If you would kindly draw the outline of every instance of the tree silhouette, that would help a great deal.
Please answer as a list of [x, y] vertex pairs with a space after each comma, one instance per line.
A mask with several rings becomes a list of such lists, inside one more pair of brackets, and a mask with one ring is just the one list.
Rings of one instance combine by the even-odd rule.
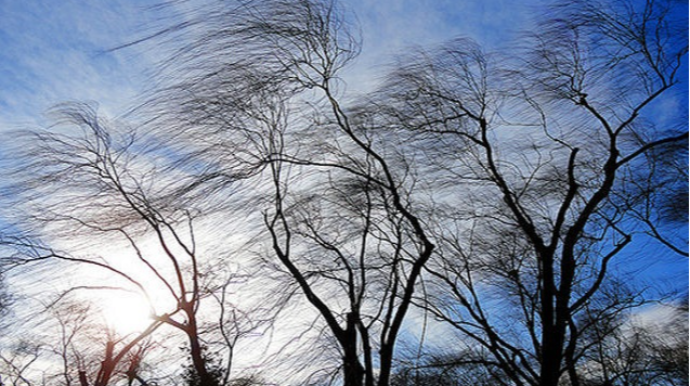
[[[662, 207], [656, 200], [666, 181], [675, 181], [679, 193], [687, 189], [687, 177], [681, 170], [661, 167], [667, 157], [674, 158], [687, 146], [688, 132], [684, 117], [672, 116], [670, 125], [655, 123], [655, 104], [666, 97], [673, 98], [687, 50], [687, 41], [677, 35], [671, 9], [676, 4], [650, 1], [643, 4], [566, 2], [559, 5], [539, 26], [539, 34], [523, 41], [514, 60], [484, 53], [476, 44], [462, 39], [433, 52], [421, 52], [404, 62], [381, 89], [382, 122], [391, 122], [391, 130], [407, 130], [429, 158], [429, 168], [440, 181], [438, 191], [453, 195], [454, 201], [438, 201], [438, 253], [442, 261], [428, 270], [441, 283], [426, 308], [492, 354], [488, 363], [499, 367], [514, 384], [556, 386], [566, 373], [570, 383], [577, 386], [582, 333], [599, 322], [583, 325], [576, 320], [609, 284], [612, 261], [629, 253], [631, 242], [646, 231], [656, 237], [663, 224], [658, 216]], [[613, 292], [611, 307], [630, 307], [623, 292]], [[682, 253], [682, 230], [673, 243], [662, 242], [676, 252]]]
[[[192, 363], [202, 385], [217, 385], [219, 381], [208, 373], [208, 363], [203, 353], [202, 332], [207, 330], [198, 317], [201, 301], [213, 295], [216, 284], [207, 282], [204, 263], [200, 261], [194, 227], [195, 215], [192, 209], [177, 207], [165, 189], [170, 189], [155, 171], [155, 166], [143, 160], [134, 148], [140, 145], [134, 132], [126, 128], [116, 128], [115, 123], [104, 121], [91, 106], [80, 104], [66, 104], [55, 108], [57, 122], [65, 129], [31, 133], [27, 139], [29, 150], [17, 184], [22, 189], [29, 189], [21, 197], [28, 209], [24, 225], [33, 235], [6, 241], [20, 252], [4, 261], [16, 266], [52, 261], [93, 268], [115, 282], [114, 286], [94, 285], [80, 285], [69, 288], [65, 293], [90, 289], [131, 291], [139, 294], [149, 302], [151, 322], [147, 327], [132, 336], [108, 340], [94, 385], [103, 386], [109, 384], [117, 366], [128, 357], [141, 341], [147, 338], [163, 325], [172, 327], [186, 336]], [[92, 250], [93, 244], [78, 242], [78, 238], [88, 236], [101, 243], [112, 243], [119, 248], [115, 251]], [[226, 340], [258, 326], [259, 322], [233, 330], [232, 323], [224, 327]], [[47, 235], [67, 241], [67, 247], [59, 249], [40, 242]]]
[[[169, 326], [186, 338], [190, 361], [183, 382], [206, 386], [258, 381], [230, 376], [239, 339], [268, 326], [270, 360], [256, 365], [282, 383], [363, 385], [462, 384], [469, 382], [507, 385], [554, 386], [619, 381], [636, 371], [616, 367], [642, 349], [652, 352], [662, 369], [687, 346], [650, 348], [645, 333], [626, 334], [627, 322], [641, 305], [649, 304], [649, 293], [629, 285], [615, 263], [633, 261], [643, 244], [655, 242], [668, 253], [687, 256], [686, 212], [678, 197], [687, 197], [687, 110], [671, 112], [663, 106], [688, 96], [679, 89], [687, 54], [687, 26], [675, 10], [686, 6], [674, 1], [559, 2], [549, 7], [538, 23], [538, 34], [524, 34], [502, 51], [488, 52], [469, 39], [454, 39], [437, 48], [419, 49], [400, 57], [375, 90], [352, 99], [346, 92], [343, 71], [358, 56], [361, 43], [354, 24], [336, 2], [325, 0], [221, 1], [186, 11], [183, 20], [144, 39], [173, 49], [159, 70], [162, 79], [136, 113], [136, 127], [104, 120], [88, 105], [68, 104], [57, 107], [59, 129], [36, 132], [21, 144], [22, 169], [15, 173], [19, 228], [43, 239], [21, 238], [5, 243], [19, 250], [7, 262], [21, 264], [51, 261], [91, 267], [109, 275], [117, 285], [142, 294], [152, 305], [152, 323], [144, 333], [106, 348], [98, 385], [112, 384], [112, 373], [142, 340]], [[396, 362], [401, 335], [417, 332], [409, 313], [422, 312], [457, 333], [457, 350], [418, 359], [424, 368]], [[321, 340], [300, 353], [291, 349], [311, 337]], [[137, 379], [135, 359], [126, 372], [130, 384]]]

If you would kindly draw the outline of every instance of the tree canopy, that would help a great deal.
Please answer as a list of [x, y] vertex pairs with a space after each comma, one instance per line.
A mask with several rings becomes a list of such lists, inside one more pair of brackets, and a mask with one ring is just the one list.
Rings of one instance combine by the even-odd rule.
[[[668, 315], [668, 329], [687, 332], [687, 310], [651, 270], [632, 269], [647, 260], [687, 255], [687, 21], [677, 13], [688, 6], [675, 1], [574, 1], [553, 3], [537, 19], [534, 30], [494, 51], [466, 38], [454, 38], [437, 47], [420, 47], [398, 57], [379, 83], [363, 95], [348, 95], [343, 73], [359, 55], [362, 43], [354, 20], [335, 0], [228, 0], [189, 10], [181, 21], [132, 44], [154, 42], [171, 48], [171, 56], [160, 64], [157, 84], [127, 119], [107, 119], [90, 103], [62, 103], [52, 111], [55, 127], [20, 133], [11, 141], [15, 167], [8, 175], [7, 230], [2, 233], [3, 267], [21, 285], [33, 277], [39, 290], [31, 295], [35, 314], [14, 315], [14, 326], [32, 320], [35, 336], [0, 343], [0, 374], [12, 384], [149, 385], [166, 383], [211, 386], [270, 384], [370, 386], [445, 385], [687, 385], [687, 343], [640, 319], [646, 314]], [[147, 322], [135, 331], [122, 331], [97, 317], [126, 292], [148, 304]]]

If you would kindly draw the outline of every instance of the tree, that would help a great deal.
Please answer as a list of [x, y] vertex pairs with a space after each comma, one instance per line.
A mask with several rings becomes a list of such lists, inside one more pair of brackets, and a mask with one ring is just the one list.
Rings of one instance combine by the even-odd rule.
[[[511, 53], [514, 59], [495, 59], [468, 40], [457, 40], [436, 51], [420, 52], [394, 70], [380, 90], [356, 105], [345, 103], [338, 73], [358, 54], [358, 39], [350, 33], [347, 21], [332, 2], [236, 2], [190, 15], [185, 23], [169, 29], [166, 33], [196, 36], [168, 62], [177, 82], [163, 88], [149, 104], [164, 145], [177, 153], [178, 167], [196, 170], [180, 193], [192, 199], [242, 190], [244, 180], [254, 181], [248, 202], [259, 203], [271, 247], [258, 253], [272, 254], [320, 317], [341, 353], [344, 384], [388, 385], [396, 340], [424, 267], [441, 284], [428, 308], [492, 353], [491, 365], [500, 367], [515, 384], [556, 385], [564, 373], [576, 385], [581, 331], [577, 318], [605, 286], [611, 261], [633, 243], [641, 229], [665, 241], [657, 193], [679, 174], [659, 167], [687, 145], [685, 124], [657, 126], [651, 118], [661, 99], [673, 94], [687, 50], [684, 34], [676, 30], [669, 4], [649, 1], [639, 6], [622, 1], [603, 4], [576, 2], [558, 4], [540, 26], [540, 35], [524, 38]], [[516, 323], [501, 323], [500, 296], [520, 311]], [[434, 252], [439, 263], [428, 266]], [[612, 306], [628, 307], [625, 300]]]
[[[16, 185], [27, 192], [20, 195], [28, 211], [19, 227], [33, 235], [6, 241], [19, 252], [5, 261], [15, 265], [38, 264], [48, 260], [94, 268], [100, 280], [113, 281], [113, 285], [81, 283], [65, 289], [64, 294], [82, 290], [132, 291], [139, 294], [149, 302], [151, 323], [146, 328], [132, 336], [108, 339], [94, 386], [108, 385], [117, 366], [134, 353], [139, 343], [146, 339], [163, 325], [172, 327], [185, 335], [194, 372], [202, 386], [218, 385], [220, 380], [209, 373], [208, 361], [203, 352], [202, 324], [198, 315], [202, 300], [211, 296], [216, 284], [206, 281], [204, 262], [200, 260], [194, 226], [196, 215], [191, 207], [179, 208], [165, 190], [170, 187], [155, 170], [156, 166], [141, 157], [133, 148], [144, 144], [136, 141], [136, 134], [127, 127], [119, 128], [99, 117], [92, 107], [80, 104], [65, 104], [55, 109], [56, 120], [64, 131], [36, 132], [29, 134], [23, 167]], [[97, 241], [93, 244], [79, 242], [78, 236], [89, 237]], [[102, 248], [101, 243], [117, 245], [117, 250]], [[39, 242], [48, 235], [52, 241], [50, 245]], [[225, 340], [233, 338], [233, 332], [224, 332]]]
[[399, 366], [391, 381], [391, 385], [398, 386], [461, 386], [476, 385], [481, 386], [504, 385], [511, 384], [501, 374], [500, 369], [495, 366], [490, 365], [486, 358], [485, 353], [466, 350], [458, 350], [451, 352], [427, 353], [413, 364], [411, 363]]
[[[186, 367], [185, 371], [182, 375], [186, 385], [193, 386], [204, 386], [204, 381], [198, 373], [194, 364], [195, 363], [190, 363], [190, 366]], [[210, 358], [203, 352], [203, 357], [205, 361], [205, 365], [207, 369], [208, 375], [216, 384], [223, 384], [221, 383], [223, 376], [223, 369], [214, 364], [212, 358]]]
[[681, 143], [675, 143], [652, 151], [648, 156], [654, 160], [652, 167], [657, 171], [646, 175], [635, 175], [630, 183], [635, 186], [642, 196], [647, 196], [643, 204], [631, 209], [631, 215], [643, 224], [646, 229], [646, 233], [657, 240], [664, 246], [678, 255], [688, 257], [686, 234], [672, 231], [681, 229], [687, 225], [688, 199], [687, 179], [678, 177], [688, 175], [688, 165], [684, 160], [688, 158], [688, 148]]
[[349, 31], [349, 25], [333, 2], [302, 1], [230, 2], [189, 17], [188, 21], [167, 31], [186, 32], [199, 37], [177, 51], [170, 66], [185, 71], [177, 83], [160, 90], [149, 106], [155, 115], [153, 131], [157, 130], [166, 147], [175, 150], [179, 168], [198, 167], [181, 193], [194, 200], [204, 197], [222, 197], [231, 191], [242, 191], [243, 180], [255, 190], [247, 201], [260, 210], [265, 234], [256, 241], [257, 248], [270, 244], [270, 250], [259, 250], [269, 264], [277, 267], [315, 310], [326, 327], [327, 337], [339, 350], [344, 385], [387, 385], [391, 374], [395, 344], [424, 265], [430, 259], [434, 246], [410, 195], [415, 182], [405, 156], [373, 132], [363, 131], [355, 111], [346, 111], [340, 101], [338, 73], [359, 52], [358, 39]]
[[[439, 262], [428, 270], [440, 285], [425, 307], [491, 354], [486, 365], [498, 366], [514, 384], [556, 386], [566, 372], [570, 383], [578, 386], [581, 336], [597, 322], [582, 326], [577, 319], [608, 283], [611, 263], [616, 256], [623, 259], [645, 227], [651, 234], [665, 225], [658, 215], [662, 207], [655, 201], [663, 181], [674, 181], [680, 192], [687, 189], [687, 175], [659, 167], [665, 159], [676, 157], [687, 145], [687, 127], [683, 117], [668, 117], [666, 122], [654, 122], [659, 102], [673, 96], [688, 49], [683, 24], [673, 18], [675, 3], [650, 1], [640, 4], [618, 1], [609, 3], [567, 2], [555, 7], [554, 14], [539, 25], [539, 34], [518, 43], [513, 59], [488, 55], [472, 42], [460, 39], [436, 51], [419, 53], [402, 64], [383, 87], [377, 108], [389, 130], [407, 130], [429, 159], [428, 167], [439, 181], [436, 193], [439, 197], [436, 214]], [[629, 307], [619, 296], [611, 298], [611, 307]]]
[[666, 319], [644, 322], [635, 317], [619, 318], [609, 321], [615, 324], [619, 324], [621, 328], [611, 328], [610, 324], [594, 326], [592, 333], [591, 349], [586, 355], [582, 384], [588, 385], [687, 385], [688, 381], [687, 329], [687, 305], [656, 305], [650, 309], [667, 315]]
[[[282, 382], [383, 386], [418, 382], [449, 384], [474, 375], [489, 384], [552, 386], [567, 383], [577, 386], [593, 379], [587, 368], [597, 345], [621, 332], [620, 316], [646, 301], [644, 292], [625, 289], [611, 273], [614, 260], [629, 258], [638, 240], [656, 239], [673, 253], [684, 254], [683, 235], [670, 226], [668, 187], [676, 198], [687, 190], [686, 166], [675, 159], [687, 149], [687, 120], [661, 114], [661, 104], [674, 96], [687, 53], [686, 27], [675, 28], [674, 3], [580, 2], [559, 3], [539, 26], [539, 35], [520, 38], [508, 51], [489, 54], [468, 39], [456, 39], [441, 47], [401, 58], [379, 89], [355, 100], [347, 99], [340, 75], [359, 52], [360, 43], [346, 15], [333, 1], [305, 0], [216, 1], [183, 15], [185, 20], [149, 37], [173, 44], [173, 56], [160, 68], [165, 80], [139, 111], [146, 119], [136, 130], [102, 121], [88, 106], [66, 105], [61, 110], [75, 134], [37, 133], [27, 143], [29, 178], [20, 181], [29, 214], [25, 227], [53, 240], [50, 246], [27, 245], [29, 260], [54, 260], [88, 265], [103, 270], [166, 310], [155, 309], [150, 333], [167, 324], [187, 338], [191, 361], [188, 383], [204, 385], [232, 384], [229, 370], [238, 337], [275, 316], [300, 320], [308, 331], [279, 331], [297, 341], [312, 333], [323, 342], [300, 354], [294, 371], [280, 374]], [[397, 344], [413, 302], [460, 333], [462, 350], [414, 375], [395, 362]], [[233, 277], [215, 280], [230, 258], [262, 286], [260, 304], [267, 316], [227, 329], [227, 322], [243, 320], [243, 309], [225, 299]], [[124, 268], [106, 251], [88, 252], [74, 234], [123, 241], [137, 268]], [[211, 368], [222, 357], [211, 351], [199, 309], [216, 305], [214, 341], [226, 346], [226, 372]], [[217, 253], [202, 253], [201, 238], [218, 242]], [[110, 350], [106, 362], [118, 363], [125, 357]], [[211, 224], [212, 233], [199, 232], [199, 224]], [[332, 359], [331, 368], [311, 359]]]
[[35, 367], [35, 363], [39, 357], [40, 353], [40, 347], [27, 341], [19, 341], [9, 351], [0, 353], [0, 381], [4, 380], [14, 385], [22, 385], [31, 386], [33, 383], [28, 374], [33, 367]]

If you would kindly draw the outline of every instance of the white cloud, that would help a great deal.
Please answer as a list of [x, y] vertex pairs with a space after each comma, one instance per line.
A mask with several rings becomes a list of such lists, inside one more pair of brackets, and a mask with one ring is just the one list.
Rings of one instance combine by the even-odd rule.
[[[9, 1], [0, 3], [0, 71], [3, 75], [0, 79], [0, 130], [44, 124], [40, 117], [50, 106], [66, 100], [97, 101], [107, 112], [115, 114], [122, 112], [146, 86], [146, 76], [159, 58], [151, 47], [137, 46], [113, 53], [106, 50], [137, 39], [150, 30], [158, 15], [146, 7], [158, 3], [154, 1], [119, 0], [106, 2], [62, 1], [58, 4], [48, 0], [38, 0], [29, 2]], [[347, 74], [350, 90], [366, 90], [392, 56], [414, 45], [434, 45], [459, 35], [468, 36], [489, 44], [505, 39], [505, 35], [525, 22], [531, 2], [516, 4], [503, 0], [458, 2], [450, 0], [431, 1], [397, 0], [342, 0], [343, 6], [358, 16], [364, 37], [364, 51], [356, 67]]]
[[[145, 86], [142, 82], [156, 57], [156, 53], [142, 53], [142, 47], [113, 52], [103, 51], [139, 37], [142, 26], [141, 2], [129, 0], [103, 2], [63, 1], [57, 8], [47, 0], [32, 2], [0, 2], [0, 72], [5, 74], [0, 80], [0, 131], [22, 125], [40, 124], [40, 114], [52, 105], [65, 100], [90, 100], [99, 102], [110, 114], [120, 114]], [[414, 45], [424, 46], [435, 45], [457, 36], [468, 36], [490, 46], [496, 46], [527, 23], [530, 2], [522, 2], [516, 5], [505, 0], [480, 1], [424, 0], [346, 0], [346, 6], [359, 16], [364, 40], [363, 55], [348, 75], [349, 89], [355, 91], [369, 88], [393, 56]], [[425, 340], [434, 345], [443, 345], [451, 332], [448, 327], [425, 319], [423, 314], [412, 310], [406, 324], [412, 337], [419, 339], [426, 322]], [[665, 317], [662, 311], [650, 312], [639, 317], [656, 319]]]
[[523, 1], [518, 4], [504, 0], [480, 1], [426, 0], [422, 1], [406, 0], [348, 0], [343, 2], [345, 8], [356, 15], [360, 23], [363, 37], [363, 51], [354, 68], [347, 72], [348, 89], [354, 91], [368, 91], [383, 74], [387, 65], [391, 64], [395, 56], [402, 54], [414, 47], [432, 48], [456, 37], [467, 37], [475, 40], [484, 46], [491, 49], [499, 47], [521, 30], [528, 28], [531, 11], [537, 0]]
[[0, 131], [40, 123], [41, 114], [52, 105], [67, 100], [90, 100], [97, 101], [107, 108], [119, 109], [134, 98], [138, 88], [137, 84], [142, 78], [141, 63], [135, 62], [131, 52], [107, 50], [134, 38], [139, 21], [136, 16], [144, 3], [131, 1], [103, 2], [63, 1], [58, 4], [46, 0], [27, 2], [0, 2], [0, 39], [3, 49], [0, 53], [0, 71], [3, 75], [0, 79]]

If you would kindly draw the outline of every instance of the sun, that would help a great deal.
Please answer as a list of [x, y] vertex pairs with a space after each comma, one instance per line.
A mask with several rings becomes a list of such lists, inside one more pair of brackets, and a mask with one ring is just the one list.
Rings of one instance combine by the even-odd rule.
[[151, 314], [151, 308], [144, 298], [138, 294], [126, 292], [117, 292], [104, 299], [101, 307], [105, 321], [109, 329], [121, 335], [127, 335], [142, 332], [152, 323]]

